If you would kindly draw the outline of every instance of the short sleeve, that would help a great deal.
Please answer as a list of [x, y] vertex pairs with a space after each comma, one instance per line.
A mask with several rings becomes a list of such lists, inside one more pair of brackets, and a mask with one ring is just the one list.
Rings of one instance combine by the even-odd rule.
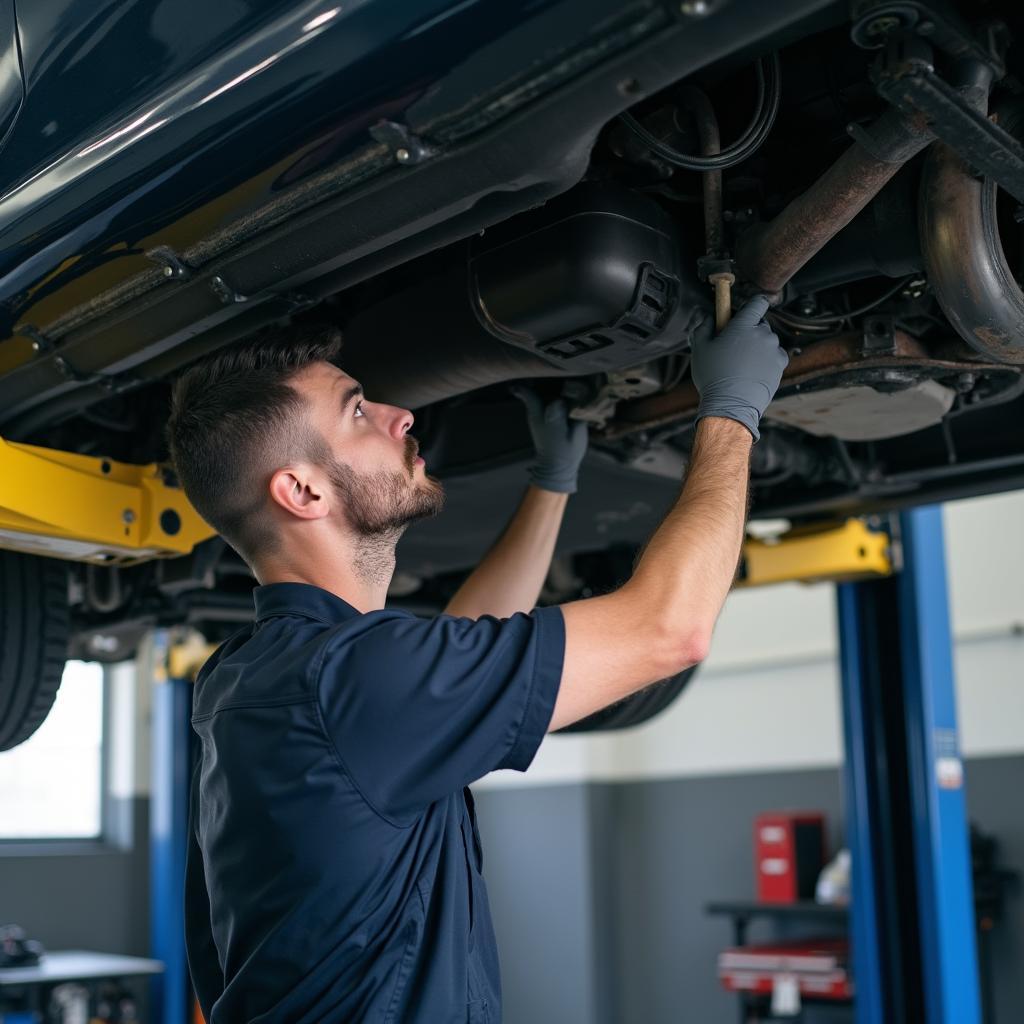
[[550, 607], [499, 619], [487, 615], [476, 620], [442, 615], [430, 620], [388, 610], [366, 614], [336, 630], [325, 645], [318, 681], [318, 695], [325, 728], [344, 768], [374, 810], [390, 819], [403, 819], [500, 767], [526, 771], [545, 735], [552, 716], [564, 660], [565, 630], [561, 609]]

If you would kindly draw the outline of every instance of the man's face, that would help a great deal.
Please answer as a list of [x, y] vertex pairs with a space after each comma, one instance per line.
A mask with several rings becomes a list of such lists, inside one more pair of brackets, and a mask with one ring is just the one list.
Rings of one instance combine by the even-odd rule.
[[344, 514], [351, 528], [364, 537], [401, 532], [410, 522], [439, 513], [445, 496], [440, 482], [426, 474], [424, 460], [418, 456], [418, 442], [408, 434], [414, 419], [408, 410], [366, 400], [358, 383], [338, 368], [324, 362], [313, 364], [292, 379], [291, 385], [306, 398], [310, 424], [326, 444], [323, 466], [343, 507]]

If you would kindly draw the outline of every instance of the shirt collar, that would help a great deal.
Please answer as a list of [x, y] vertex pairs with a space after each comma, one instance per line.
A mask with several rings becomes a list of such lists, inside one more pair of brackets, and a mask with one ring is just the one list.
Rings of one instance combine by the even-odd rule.
[[305, 617], [331, 625], [360, 614], [358, 610], [335, 594], [314, 585], [302, 583], [284, 582], [258, 586], [253, 591], [257, 622], [276, 616], [288, 615]]

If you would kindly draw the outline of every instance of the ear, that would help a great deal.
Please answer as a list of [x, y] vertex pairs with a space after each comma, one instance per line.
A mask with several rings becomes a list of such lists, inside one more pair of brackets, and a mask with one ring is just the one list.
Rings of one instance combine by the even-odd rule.
[[287, 512], [301, 519], [313, 520], [327, 516], [330, 510], [326, 492], [317, 476], [308, 467], [299, 465], [277, 470], [271, 479], [269, 487], [271, 498]]

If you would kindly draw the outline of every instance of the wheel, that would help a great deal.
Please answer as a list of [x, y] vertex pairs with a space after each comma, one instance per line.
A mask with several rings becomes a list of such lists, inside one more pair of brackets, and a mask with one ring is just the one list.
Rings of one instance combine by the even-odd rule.
[[663, 711], [678, 698], [687, 685], [699, 666], [692, 666], [676, 676], [650, 686], [571, 725], [555, 731], [561, 733], [606, 731], [627, 728], [643, 723]]
[[52, 706], [59, 688], [67, 655], [69, 635], [68, 578], [66, 564], [58, 560], [0, 550], [0, 751], [11, 749], [29, 738], [44, 721]]

